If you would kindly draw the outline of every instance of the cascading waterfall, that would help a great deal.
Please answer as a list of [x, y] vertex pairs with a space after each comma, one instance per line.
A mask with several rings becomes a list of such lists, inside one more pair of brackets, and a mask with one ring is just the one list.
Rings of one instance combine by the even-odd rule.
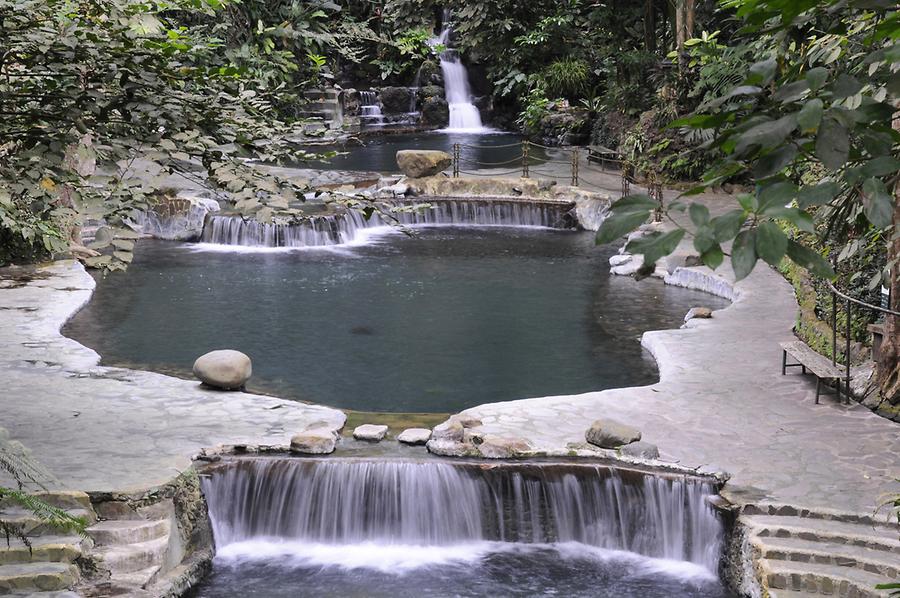
[[444, 79], [445, 91], [446, 98], [449, 105], [449, 125], [447, 130], [454, 131], [478, 132], [484, 129], [479, 111], [472, 101], [467, 71], [456, 51], [448, 47], [450, 39], [450, 12], [445, 10], [444, 14], [442, 30], [439, 36], [429, 41], [432, 46], [441, 46], [445, 48], [439, 55], [440, 63]]
[[[349, 244], [359, 241], [367, 231], [380, 228], [385, 229], [391, 225], [375, 213], [367, 221], [360, 211], [347, 210], [336, 214], [311, 217], [308, 221], [286, 224], [264, 224], [254, 220], [245, 220], [237, 216], [208, 216], [200, 241], [213, 244], [250, 247], [319, 247]], [[397, 211], [392, 214], [400, 224], [411, 226], [420, 225], [443, 225], [518, 226], [567, 228], [566, 214], [572, 206], [519, 201], [484, 201], [442, 200], [433, 202], [430, 208], [406, 212]]]
[[675, 477], [667, 478], [597, 466], [573, 465], [511, 465], [484, 467], [479, 464], [452, 464], [398, 460], [391, 461], [258, 458], [230, 461], [216, 466], [202, 482], [218, 549], [232, 544], [260, 539], [324, 545], [374, 544], [387, 550], [391, 546], [447, 547], [478, 542], [541, 544], [573, 542], [600, 548], [629, 551], [644, 556], [691, 562], [713, 572], [717, 567], [723, 535], [722, 523], [705, 499], [715, 491], [706, 481]]
[[383, 115], [381, 109], [378, 104], [375, 92], [371, 91], [359, 91], [360, 103], [360, 110], [359, 115], [364, 124], [371, 125], [379, 125], [383, 124]]

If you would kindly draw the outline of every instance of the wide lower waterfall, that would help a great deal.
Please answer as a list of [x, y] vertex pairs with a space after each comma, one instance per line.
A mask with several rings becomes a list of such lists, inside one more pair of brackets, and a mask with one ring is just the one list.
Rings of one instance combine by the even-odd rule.
[[699, 479], [661, 477], [591, 465], [549, 465], [523, 464], [492, 466], [395, 460], [253, 458], [228, 461], [212, 468], [202, 481], [217, 547], [259, 539], [327, 545], [371, 544], [386, 547], [401, 545], [450, 546], [485, 541], [534, 544], [571, 542], [697, 564], [713, 572], [717, 570], [724, 526], [705, 499], [715, 491], [712, 485]]
[[[264, 224], [254, 220], [245, 220], [238, 216], [212, 215], [207, 220], [201, 236], [201, 242], [225, 245], [260, 247], [318, 247], [348, 244], [359, 240], [366, 230], [392, 225], [376, 214], [367, 220], [360, 211], [347, 210], [333, 215], [311, 217], [308, 221], [286, 224]], [[431, 203], [431, 207], [412, 211], [393, 212], [396, 222], [407, 226], [426, 225], [532, 226], [537, 227], [568, 228], [570, 224], [567, 214], [572, 207], [568, 204], [558, 204], [518, 201], [487, 201], [441, 200]]]

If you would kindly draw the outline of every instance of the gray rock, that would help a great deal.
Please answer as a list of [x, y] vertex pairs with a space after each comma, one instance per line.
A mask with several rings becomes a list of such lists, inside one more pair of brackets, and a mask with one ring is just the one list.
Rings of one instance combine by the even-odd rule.
[[712, 309], [705, 307], [692, 307], [687, 313], [684, 318], [685, 322], [695, 318], [704, 319], [713, 318]]
[[424, 99], [435, 98], [444, 98], [444, 91], [443, 87], [436, 85], [427, 85], [420, 88], [418, 92], [419, 97]]
[[421, 118], [423, 124], [431, 126], [444, 127], [449, 124], [449, 104], [443, 97], [437, 96], [433, 96], [424, 100], [421, 110]]
[[399, 150], [396, 155], [397, 164], [400, 169], [406, 176], [414, 178], [432, 176], [438, 174], [449, 167], [452, 163], [452, 157], [445, 152], [433, 150]]
[[602, 448], [615, 448], [641, 440], [641, 432], [637, 429], [614, 420], [610, 419], [597, 419], [585, 433], [585, 437], [588, 442]]
[[290, 447], [291, 452], [303, 454], [327, 454], [331, 453], [335, 450], [336, 442], [335, 434], [329, 429], [320, 428], [305, 431], [292, 437]]
[[654, 444], [642, 441], [638, 441], [623, 446], [618, 450], [621, 454], [636, 458], [652, 460], [659, 458], [659, 454], [658, 447]]
[[228, 390], [241, 389], [252, 374], [252, 366], [250, 358], [244, 353], [234, 350], [216, 350], [200, 356], [193, 364], [193, 374], [205, 384], [217, 388]]
[[481, 420], [470, 415], [464, 414], [458, 414], [451, 417], [451, 420], [459, 423], [465, 428], [471, 428], [478, 427], [483, 425]]
[[512, 438], [493, 435], [484, 435], [478, 449], [482, 456], [486, 458], [498, 458], [500, 459], [511, 458], [524, 455], [531, 450], [530, 444], [524, 440], [519, 438]]
[[412, 97], [411, 90], [405, 87], [384, 87], [379, 94], [379, 99], [386, 114], [398, 114], [408, 112]]
[[453, 457], [478, 457], [482, 456], [477, 447], [471, 444], [445, 439], [437, 439], [433, 437], [427, 442], [426, 447], [428, 451], [434, 454]]
[[632, 254], [621, 254], [619, 255], [615, 255], [609, 258], [609, 264], [614, 267], [622, 265], [627, 263], [632, 260]]
[[389, 427], [385, 425], [363, 424], [355, 428], [353, 432], [353, 437], [358, 440], [362, 440], [376, 442], [383, 440], [386, 435]]
[[435, 427], [432, 432], [432, 440], [436, 440], [456, 442], [462, 442], [464, 438], [464, 426], [459, 422], [451, 419]]
[[424, 445], [428, 442], [432, 435], [432, 431], [424, 428], [411, 428], [403, 430], [397, 437], [397, 440], [401, 443], [411, 445]]

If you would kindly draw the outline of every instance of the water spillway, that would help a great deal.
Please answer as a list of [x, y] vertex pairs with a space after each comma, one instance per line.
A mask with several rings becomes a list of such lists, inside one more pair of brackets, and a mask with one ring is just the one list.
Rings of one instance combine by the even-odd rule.
[[573, 205], [563, 202], [491, 201], [435, 200], [427, 207], [413, 211], [393, 211], [387, 219], [375, 214], [367, 220], [358, 210], [346, 210], [335, 214], [311, 217], [307, 220], [289, 223], [264, 223], [235, 216], [212, 215], [207, 220], [201, 236], [201, 242], [213, 244], [250, 247], [324, 247], [357, 242], [373, 229], [385, 228], [397, 223], [408, 226], [425, 225], [456, 226], [461, 225], [566, 228], [572, 225], [567, 215]]
[[722, 525], [706, 498], [715, 492], [713, 485], [703, 480], [680, 477], [662, 477], [592, 465], [513, 465], [451, 464], [423, 461], [262, 458], [230, 461], [214, 467], [202, 482], [218, 549], [245, 542], [262, 540], [324, 546], [374, 546], [374, 554], [404, 546], [423, 551], [459, 550], [461, 546], [492, 543], [545, 545], [573, 543], [675, 561], [686, 561], [711, 572], [716, 570], [722, 539]]

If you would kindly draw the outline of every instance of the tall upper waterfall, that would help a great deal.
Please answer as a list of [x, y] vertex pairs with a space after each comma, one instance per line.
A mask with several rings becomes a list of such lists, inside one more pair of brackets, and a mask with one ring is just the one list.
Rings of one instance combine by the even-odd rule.
[[431, 46], [440, 45], [444, 47], [444, 51], [440, 53], [440, 65], [443, 73], [446, 97], [449, 107], [449, 126], [447, 130], [475, 132], [484, 130], [479, 111], [472, 101], [467, 71], [456, 51], [448, 47], [450, 36], [450, 23], [449, 12], [445, 10], [442, 30], [439, 36], [431, 40]]

